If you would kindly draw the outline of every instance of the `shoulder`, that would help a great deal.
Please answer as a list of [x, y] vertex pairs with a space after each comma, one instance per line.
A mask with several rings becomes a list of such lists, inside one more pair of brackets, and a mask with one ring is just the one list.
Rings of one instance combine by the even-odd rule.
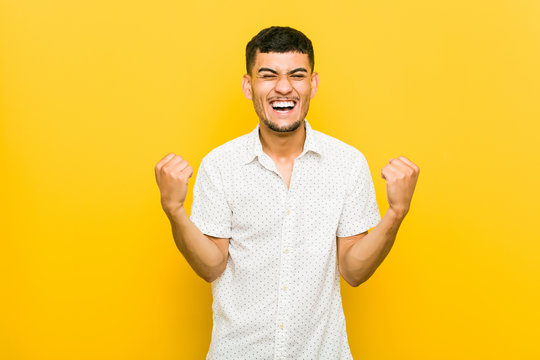
[[213, 149], [204, 156], [201, 163], [218, 166], [218, 167], [225, 166], [230, 166], [242, 161], [248, 148], [249, 138], [249, 134], [244, 134], [225, 143]]
[[338, 139], [320, 132], [316, 133], [318, 143], [320, 146], [323, 159], [327, 159], [324, 163], [336, 174], [343, 174], [343, 181], [351, 187], [349, 193], [359, 181], [364, 181], [367, 177], [371, 177], [371, 172], [366, 158], [360, 150], [353, 146]]
[[343, 141], [319, 131], [313, 130], [313, 135], [323, 155], [327, 155], [332, 161], [338, 161], [339, 163], [350, 164], [352, 163], [361, 164], [367, 161], [363, 153], [355, 147]]

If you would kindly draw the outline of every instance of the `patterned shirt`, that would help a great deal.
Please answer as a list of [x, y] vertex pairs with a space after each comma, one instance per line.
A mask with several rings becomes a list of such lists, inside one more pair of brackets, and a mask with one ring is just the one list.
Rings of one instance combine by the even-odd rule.
[[345, 237], [362, 233], [376, 225], [381, 220], [368, 164], [363, 154], [355, 148], [341, 141], [315, 130], [304, 120], [306, 135], [303, 151], [295, 160], [289, 187], [284, 182], [273, 160], [263, 151], [259, 136], [259, 125], [250, 133], [230, 141], [214, 149], [203, 158], [196, 177], [190, 218], [203, 234], [229, 239], [229, 256], [225, 270], [212, 284], [213, 330], [207, 359], [311, 359], [351, 359], [341, 298], [336, 237]]

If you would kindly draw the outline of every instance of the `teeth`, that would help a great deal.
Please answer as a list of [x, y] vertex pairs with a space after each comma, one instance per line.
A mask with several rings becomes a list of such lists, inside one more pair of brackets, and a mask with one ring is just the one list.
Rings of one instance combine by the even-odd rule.
[[276, 101], [272, 103], [272, 107], [276, 108], [277, 107], [294, 107], [294, 105], [295, 105], [293, 101]]

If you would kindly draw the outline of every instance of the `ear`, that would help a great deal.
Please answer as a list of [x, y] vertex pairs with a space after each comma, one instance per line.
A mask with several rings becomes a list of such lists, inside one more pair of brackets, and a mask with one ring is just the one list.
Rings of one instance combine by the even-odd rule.
[[251, 79], [250, 75], [246, 74], [245, 74], [242, 79], [242, 90], [245, 96], [248, 100], [252, 100], [252, 94]]
[[318, 88], [319, 80], [318, 74], [317, 72], [313, 72], [311, 76], [311, 97], [312, 99], [315, 95]]

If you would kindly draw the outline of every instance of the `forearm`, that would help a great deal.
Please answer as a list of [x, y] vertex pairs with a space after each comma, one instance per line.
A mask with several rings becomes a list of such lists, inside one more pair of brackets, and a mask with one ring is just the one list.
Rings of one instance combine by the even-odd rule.
[[343, 265], [344, 277], [351, 286], [357, 286], [366, 281], [372, 275], [388, 254], [393, 245], [400, 225], [405, 215], [394, 212], [390, 207], [377, 226], [375, 226], [372, 230], [353, 245], [344, 256], [344, 263]]
[[222, 273], [227, 260], [217, 245], [199, 230], [195, 224], [189, 218], [183, 206], [173, 211], [165, 211], [170, 221], [174, 240], [178, 249], [183, 255], [196, 273], [205, 280], [210, 282], [217, 278]]

